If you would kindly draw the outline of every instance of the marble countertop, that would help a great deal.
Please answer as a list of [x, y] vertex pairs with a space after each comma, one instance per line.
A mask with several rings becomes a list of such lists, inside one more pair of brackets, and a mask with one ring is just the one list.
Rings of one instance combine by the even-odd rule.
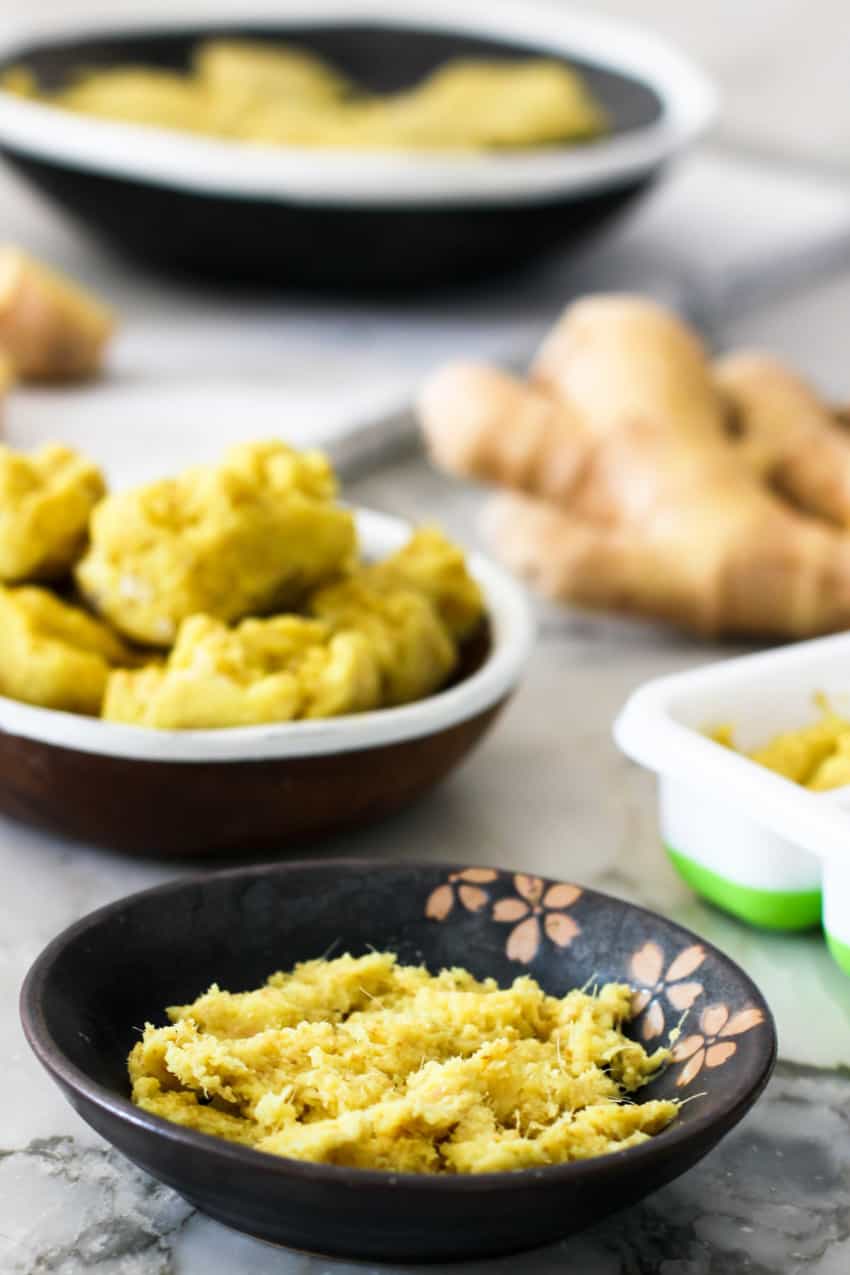
[[[777, 1016], [782, 1061], [766, 1094], [743, 1124], [704, 1162], [675, 1184], [571, 1241], [523, 1257], [466, 1266], [484, 1273], [577, 1271], [584, 1275], [843, 1275], [850, 1267], [850, 982], [833, 966], [817, 936], [771, 937], [746, 928], [699, 902], [676, 878], [659, 849], [652, 780], [616, 752], [610, 721], [630, 690], [647, 678], [731, 653], [654, 627], [582, 616], [541, 605], [539, 645], [522, 686], [494, 733], [466, 765], [427, 800], [379, 827], [328, 843], [327, 851], [494, 863], [579, 880], [668, 913], [730, 952], [760, 983]], [[217, 298], [143, 279], [78, 238], [16, 188], [2, 188], [14, 235], [93, 280], [120, 302], [127, 323], [109, 376], [93, 396], [21, 393], [12, 404], [7, 433], [19, 445], [57, 434], [104, 451], [113, 473], [122, 480], [219, 446], [224, 437], [270, 429], [306, 439], [338, 440], [342, 423], [391, 405], [435, 359], [460, 346], [500, 354], [523, 353], [566, 296], [591, 284], [650, 287], [699, 315], [719, 342], [760, 342], [790, 352], [834, 393], [847, 393], [846, 316], [850, 299], [850, 202], [840, 185], [798, 182], [781, 170], [758, 176], [726, 154], [709, 154], [682, 169], [673, 183], [598, 253], [566, 271], [555, 268], [513, 285], [414, 307], [332, 307], [325, 303]], [[1, 1275], [343, 1275], [365, 1267], [279, 1251], [219, 1227], [128, 1164], [81, 1123], [31, 1057], [17, 1023], [16, 993], [28, 964], [61, 927], [106, 901], [177, 874], [183, 866], [121, 859], [0, 819], [0, 1256]], [[478, 493], [441, 480], [418, 456], [391, 459], [352, 483], [354, 499], [412, 518], [435, 518], [469, 543], [477, 542]], [[757, 250], [782, 261], [787, 286], [752, 290], [745, 313], [739, 288]], [[742, 212], [724, 237], [732, 193]]]

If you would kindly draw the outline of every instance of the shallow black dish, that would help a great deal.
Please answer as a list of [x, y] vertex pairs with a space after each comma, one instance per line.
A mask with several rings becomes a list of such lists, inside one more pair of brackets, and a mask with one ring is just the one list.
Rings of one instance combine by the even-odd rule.
[[713, 109], [711, 92], [699, 74], [675, 53], [616, 21], [565, 16], [553, 26], [552, 14], [514, 0], [476, 18], [456, 19], [423, 1], [422, 5], [365, 4], [344, 24], [309, 3], [278, 6], [275, 20], [181, 21], [178, 9], [154, 29], [119, 22], [99, 31], [70, 25], [36, 39], [8, 37], [0, 49], [0, 70], [22, 63], [32, 67], [46, 87], [61, 84], [77, 68], [132, 62], [174, 68], [184, 67], [195, 43], [212, 34], [284, 40], [322, 54], [376, 91], [407, 86], [450, 57], [568, 56], [585, 75], [613, 122], [611, 136], [587, 146], [496, 156], [413, 156], [253, 147], [85, 118], [0, 93], [0, 150], [19, 172], [113, 246], [158, 266], [204, 275], [263, 283], [374, 291], [449, 283], [519, 266], [558, 248], [576, 245], [607, 222], [706, 126]]
[[[775, 1033], [768, 1006], [747, 976], [715, 948], [661, 917], [602, 894], [502, 871], [424, 864], [339, 860], [291, 863], [192, 877], [132, 896], [91, 914], [54, 940], [31, 968], [22, 991], [22, 1016], [29, 1043], [80, 1115], [123, 1153], [219, 1221], [269, 1241], [340, 1256], [400, 1260], [455, 1259], [513, 1251], [551, 1241], [639, 1199], [687, 1170], [742, 1118], [767, 1083], [775, 1057]], [[433, 969], [456, 963], [506, 984], [527, 970], [555, 995], [592, 980], [627, 980], [641, 989], [644, 1008], [633, 1029], [646, 1041], [659, 1041], [681, 1019], [684, 1002], [691, 1002], [677, 1061], [643, 1093], [648, 1096], [702, 1096], [685, 1104], [673, 1126], [642, 1146], [597, 1159], [538, 1170], [464, 1177], [401, 1175], [303, 1163], [266, 1155], [172, 1125], [138, 1110], [129, 1102], [125, 1058], [145, 1020], [163, 1021], [162, 1006], [189, 1000], [214, 979], [232, 991], [256, 986], [273, 970], [329, 951], [361, 953], [371, 947], [394, 950], [404, 962], [424, 962]]]

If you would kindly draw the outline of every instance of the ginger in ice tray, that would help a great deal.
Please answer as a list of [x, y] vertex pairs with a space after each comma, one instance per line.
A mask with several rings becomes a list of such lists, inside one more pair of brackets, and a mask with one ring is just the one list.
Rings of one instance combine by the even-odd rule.
[[[752, 760], [792, 781], [813, 791], [825, 791], [850, 784], [850, 721], [832, 710], [823, 696], [816, 696], [815, 701], [823, 713], [816, 722], [798, 729], [780, 733], [758, 748], [745, 754]], [[712, 729], [709, 733], [715, 741], [731, 748], [735, 748], [733, 730], [726, 725]]]
[[650, 1054], [622, 1030], [633, 1014], [631, 987], [609, 983], [592, 996], [578, 989], [561, 998], [548, 996], [530, 976], [518, 977], [508, 989], [456, 967], [433, 976], [425, 968], [400, 965], [391, 953], [376, 953], [310, 961], [271, 976], [263, 987], [233, 994], [214, 985], [191, 1004], [168, 1008], [169, 1027], [146, 1026], [128, 1061], [133, 1101], [145, 1110], [183, 1126], [285, 1157], [344, 1166], [422, 1173], [467, 1173], [514, 1170], [589, 1158], [643, 1143], [675, 1119], [678, 1105], [668, 1100], [637, 1101], [635, 1095], [667, 1062], [670, 1051], [661, 1047]]

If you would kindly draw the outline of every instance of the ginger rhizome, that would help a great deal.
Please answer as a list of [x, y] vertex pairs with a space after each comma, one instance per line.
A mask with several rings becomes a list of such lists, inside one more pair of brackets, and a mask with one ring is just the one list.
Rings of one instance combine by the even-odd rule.
[[56, 382], [83, 380], [96, 375], [100, 368], [105, 348], [114, 327], [112, 314], [100, 301], [73, 281], [42, 264], [26, 253], [12, 246], [0, 246], [0, 351], [21, 381]]
[[544, 342], [524, 382], [487, 365], [452, 364], [436, 372], [424, 387], [420, 404], [424, 432], [434, 461], [449, 472], [503, 487], [486, 512], [487, 533], [503, 560], [554, 598], [585, 606], [665, 620], [707, 635], [748, 634], [801, 637], [850, 627], [850, 447], [850, 432], [799, 378], [766, 355], [735, 354], [713, 364], [695, 333], [671, 313], [643, 298], [611, 295], [587, 298], [569, 307]]

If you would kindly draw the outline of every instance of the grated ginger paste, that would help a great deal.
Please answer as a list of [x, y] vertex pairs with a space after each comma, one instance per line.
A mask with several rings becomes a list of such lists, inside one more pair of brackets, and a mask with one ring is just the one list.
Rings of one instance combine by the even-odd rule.
[[591, 141], [610, 128], [607, 116], [580, 72], [554, 58], [488, 59], [456, 58], [442, 64], [417, 83], [392, 93], [374, 94], [304, 48], [260, 41], [209, 40], [199, 43], [185, 72], [143, 65], [79, 68], [61, 88], [43, 88], [29, 67], [15, 66], [0, 76], [0, 86], [8, 92], [114, 122], [159, 127], [254, 145], [287, 145], [355, 150], [478, 151], [575, 144]]
[[[751, 760], [791, 781], [812, 791], [821, 792], [850, 785], [850, 720], [833, 711], [824, 695], [816, 694], [813, 699], [821, 714], [814, 723], [777, 734], [758, 748], [743, 754]], [[709, 736], [716, 742], [735, 751], [734, 732], [730, 725], [721, 725], [708, 730]]]
[[548, 996], [530, 976], [518, 977], [508, 989], [456, 967], [432, 976], [424, 967], [401, 966], [390, 952], [299, 963], [292, 973], [275, 973], [258, 989], [233, 994], [214, 985], [191, 1004], [168, 1008], [169, 1027], [148, 1025], [128, 1058], [133, 1100], [140, 1108], [178, 1124], [278, 1155], [328, 1164], [416, 1173], [470, 1173], [514, 1170], [589, 1158], [639, 1144], [668, 1126], [678, 1111], [673, 1101], [635, 1102], [631, 1096], [656, 1075], [670, 1057], [665, 1047], [648, 1053], [621, 1030], [631, 1016], [632, 988], [608, 983], [592, 995], [577, 989], [560, 998]]

